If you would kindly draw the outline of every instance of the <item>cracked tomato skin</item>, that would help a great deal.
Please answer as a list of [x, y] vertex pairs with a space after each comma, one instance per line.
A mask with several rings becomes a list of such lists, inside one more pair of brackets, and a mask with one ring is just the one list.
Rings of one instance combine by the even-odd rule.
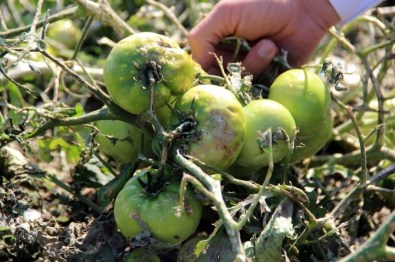
[[199, 134], [198, 139], [192, 139], [188, 142], [188, 149], [187, 154], [197, 158], [205, 163], [224, 170], [234, 163], [243, 145], [245, 129], [245, 122], [243, 112], [243, 107], [232, 92], [220, 86], [205, 84], [207, 85], [199, 85], [192, 88], [182, 95], [176, 103], [175, 108], [185, 113], [192, 112], [193, 116], [197, 123], [196, 132]]
[[[271, 128], [273, 136], [275, 128], [280, 128], [285, 131], [290, 139], [294, 139], [296, 128], [296, 124], [290, 112], [284, 106], [277, 102], [267, 99], [259, 99], [251, 102], [244, 107], [244, 113], [246, 124], [246, 130], [243, 148], [242, 149], [236, 162], [238, 165], [252, 169], [257, 170], [268, 165], [269, 161], [269, 154], [261, 149], [258, 142], [261, 136], [260, 134]], [[276, 142], [273, 140], [273, 162], [277, 163], [286, 156], [289, 150], [287, 142], [283, 139]]]
[[115, 103], [127, 111], [133, 114], [140, 114], [148, 109], [150, 98], [150, 87], [149, 74], [155, 79], [154, 90], [154, 107], [158, 108], [164, 105], [171, 95], [178, 95], [183, 93], [187, 90], [192, 87], [194, 79], [194, 63], [191, 57], [186, 51], [182, 50], [176, 42], [170, 38], [159, 34], [148, 32], [136, 33], [119, 41], [111, 51], [106, 60], [103, 71], [103, 78], [109, 94]]
[[268, 98], [278, 102], [287, 108], [291, 113], [299, 130], [298, 135], [300, 137], [309, 137], [322, 127], [318, 123], [323, 123], [326, 117], [330, 102], [330, 94], [329, 90], [319, 76], [305, 69], [291, 69], [279, 75], [271, 85]]
[[196, 199], [192, 191], [188, 188], [185, 193], [185, 210], [181, 212], [180, 201], [180, 183], [174, 182], [165, 185], [162, 191], [155, 196], [149, 196], [136, 177], [140, 176], [145, 183], [146, 181], [144, 174], [148, 170], [143, 170], [133, 176], [126, 184], [117, 196], [114, 205], [114, 214], [116, 223], [121, 233], [126, 237], [134, 238], [145, 229], [149, 230], [154, 238], [166, 243], [175, 244], [182, 242], [194, 233], [200, 221], [202, 213], [202, 205], [200, 201]]

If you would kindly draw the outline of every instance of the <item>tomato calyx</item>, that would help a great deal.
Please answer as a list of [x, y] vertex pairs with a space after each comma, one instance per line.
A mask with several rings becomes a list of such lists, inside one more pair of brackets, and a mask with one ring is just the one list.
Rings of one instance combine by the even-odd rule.
[[341, 67], [340, 67], [336, 65], [329, 59], [325, 59], [322, 66], [321, 71], [325, 77], [328, 77], [328, 80], [329, 84], [333, 84], [336, 91], [347, 91], [350, 90], [346, 87], [340, 84], [340, 83], [344, 78], [344, 73]]
[[194, 118], [183, 121], [176, 129], [176, 131], [178, 135], [178, 139], [175, 144], [175, 148], [181, 152], [183, 154], [187, 154], [188, 150], [188, 142], [195, 141], [199, 141], [201, 137], [201, 132], [200, 132], [196, 130], [197, 126], [197, 122]]
[[134, 67], [138, 70], [139, 70], [138, 79], [140, 81], [143, 83], [142, 87], [151, 87], [156, 83], [160, 82], [163, 78], [162, 68], [161, 67], [156, 61], [152, 60], [148, 60], [144, 63], [143, 67], [135, 62], [132, 62]]
[[198, 139], [200, 136], [199, 132], [196, 131], [197, 124], [198, 124], [196, 120], [195, 120], [193, 116], [189, 116], [186, 118], [181, 120], [179, 124], [175, 129], [177, 136], [185, 140], [186, 139]]
[[284, 129], [280, 127], [277, 127], [273, 129], [273, 130], [272, 138], [273, 144], [277, 144], [279, 141], [283, 141], [287, 143], [291, 142], [290, 141], [290, 138], [288, 134]]
[[198, 123], [194, 116], [195, 114], [194, 105], [195, 99], [193, 99], [188, 112], [187, 113], [179, 110], [174, 109], [173, 113], [177, 116], [178, 120], [177, 124], [175, 126], [174, 131], [176, 134], [176, 136], [184, 140], [189, 140], [193, 139], [194, 140], [199, 139], [200, 135], [200, 133], [196, 130]]
[[163, 169], [159, 169], [157, 170], [150, 170], [144, 173], [146, 177], [147, 182], [144, 182], [140, 175], [138, 178], [137, 176], [137, 180], [142, 187], [143, 187], [145, 192], [148, 196], [155, 197], [163, 190], [166, 183], [165, 179], [164, 178], [164, 174]]
[[279, 141], [283, 141], [287, 143], [287, 145], [290, 141], [289, 135], [287, 134], [286, 130], [280, 127], [276, 127], [271, 130], [270, 129], [260, 132], [257, 141], [259, 148], [262, 152], [266, 152], [266, 150], [270, 148], [271, 144], [273, 145], [277, 145]]

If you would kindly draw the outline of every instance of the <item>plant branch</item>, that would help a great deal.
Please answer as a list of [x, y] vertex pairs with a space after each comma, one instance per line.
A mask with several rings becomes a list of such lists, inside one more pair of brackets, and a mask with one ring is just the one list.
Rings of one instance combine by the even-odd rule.
[[[355, 166], [356, 163], [360, 163], [360, 151], [359, 149], [352, 152], [344, 154], [325, 155], [319, 156], [314, 156], [310, 159], [310, 163], [309, 163], [311, 167], [319, 166], [325, 163], [336, 164], [347, 166]], [[392, 149], [386, 147], [382, 147], [378, 148], [378, 147], [371, 146], [366, 148], [366, 156], [368, 164], [376, 164], [383, 159], [387, 159], [391, 161], [395, 161], [395, 151]]]
[[[65, 18], [72, 17], [77, 12], [78, 8], [77, 6], [71, 8], [63, 10], [55, 14], [48, 17], [47, 22], [52, 22], [60, 20]], [[0, 37], [6, 38], [9, 37], [13, 37], [25, 32], [29, 31], [31, 28], [30, 24], [29, 26], [25, 26], [7, 30], [5, 31], [0, 32]], [[36, 26], [38, 27], [42, 27], [45, 23], [45, 19], [42, 19], [37, 22]]]
[[186, 29], [177, 18], [174, 14], [171, 9], [168, 8], [168, 7], [161, 3], [153, 0], [146, 0], [146, 2], [153, 6], [157, 7], [162, 10], [169, 19], [174, 23], [184, 36], [185, 37], [189, 36], [188, 35], [188, 31]]
[[82, 5], [83, 8], [87, 11], [88, 15], [93, 16], [97, 19], [104, 24], [112, 27], [121, 37], [125, 37], [132, 34], [136, 33], [137, 31], [129, 26], [120, 16], [115, 12], [107, 1], [108, 0], [102, 0], [97, 3], [89, 0], [77, 0], [78, 3]]
[[78, 81], [86, 87], [99, 99], [112, 111], [120, 116], [122, 120], [133, 125], [137, 126], [142, 129], [146, 133], [152, 135], [149, 129], [145, 126], [144, 117], [138, 117], [134, 115], [127, 112], [112, 102], [111, 98], [105, 92], [94, 85], [88, 82], [79, 75], [66, 64], [61, 61], [48, 53], [44, 50], [40, 51], [40, 52], [51, 60], [72, 76]]
[[395, 248], [387, 246], [386, 244], [390, 236], [395, 230], [395, 212], [393, 212], [388, 218], [380, 227], [371, 238], [367, 241], [356, 251], [341, 259], [340, 262], [348, 262], [365, 261], [367, 262], [381, 260], [393, 260], [395, 257]]
[[362, 185], [365, 185], [367, 180], [368, 173], [366, 161], [366, 154], [365, 141], [362, 135], [362, 134], [361, 130], [353, 113], [351, 107], [345, 106], [347, 107], [345, 107], [350, 117], [353, 124], [359, 140], [361, 159], [361, 167], [362, 169], [360, 179]]
[[235, 260], [240, 261], [247, 261], [244, 250], [241, 240], [239, 231], [237, 228], [237, 223], [233, 219], [223, 199], [220, 182], [214, 179], [208, 175], [199, 167], [191, 161], [188, 160], [178, 152], [177, 152], [175, 156], [175, 161], [179, 164], [189, 172], [204, 186], [206, 190], [210, 192], [209, 196], [212, 195], [211, 199], [218, 213], [225, 228], [233, 248], [238, 255]]

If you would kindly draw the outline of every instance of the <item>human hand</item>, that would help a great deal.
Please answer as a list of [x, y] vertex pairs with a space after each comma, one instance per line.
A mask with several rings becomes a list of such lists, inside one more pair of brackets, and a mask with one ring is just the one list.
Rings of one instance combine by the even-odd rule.
[[251, 50], [247, 53], [241, 55], [240, 60], [248, 71], [256, 76], [262, 73], [279, 51], [280, 48], [288, 51], [288, 60], [292, 66], [298, 66], [305, 63], [329, 28], [341, 20], [328, 0], [221, 0], [212, 10], [189, 34], [188, 39], [194, 59], [209, 73], [217, 72], [217, 63], [212, 53], [222, 56], [225, 66], [231, 59], [234, 51], [220, 45], [220, 41], [226, 37], [233, 36], [245, 39], [251, 44]]

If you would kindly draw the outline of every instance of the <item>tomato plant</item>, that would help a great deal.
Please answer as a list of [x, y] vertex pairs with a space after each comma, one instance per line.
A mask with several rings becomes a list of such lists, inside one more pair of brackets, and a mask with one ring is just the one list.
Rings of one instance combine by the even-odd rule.
[[180, 48], [177, 42], [168, 37], [154, 33], [146, 32], [136, 33], [119, 41], [111, 51], [106, 60], [103, 70], [103, 76], [105, 84], [110, 95], [114, 102], [127, 111], [134, 114], [140, 114], [148, 108], [150, 101], [150, 95], [151, 85], [153, 85], [154, 91], [154, 103], [155, 107], [161, 107], [168, 101], [171, 95], [178, 95], [183, 93], [187, 90], [192, 87], [195, 74], [195, 64], [191, 57], [187, 52]]
[[298, 135], [300, 137], [308, 137], [321, 128], [321, 126], [317, 123], [323, 123], [326, 117], [330, 101], [330, 94], [328, 89], [319, 76], [305, 69], [291, 69], [279, 75], [271, 85], [268, 98], [278, 102], [286, 107], [292, 115], [299, 130]]
[[200, 201], [196, 199], [192, 191], [188, 188], [185, 193], [185, 205], [183, 210], [180, 205], [180, 183], [174, 182], [165, 184], [160, 192], [155, 195], [148, 195], [138, 178], [147, 183], [147, 174], [150, 172], [156, 172], [156, 170], [148, 169], [142, 171], [137, 171], [133, 177], [127, 182], [116, 198], [114, 205], [114, 214], [116, 223], [119, 229], [124, 236], [132, 238], [145, 230], [149, 230], [153, 237], [163, 242], [174, 244], [180, 243], [194, 233], [200, 221], [202, 210], [202, 205]]
[[[279, 50], [269, 67], [260, 75], [249, 74], [245, 58], [253, 63], [254, 44], [231, 34], [224, 37], [210, 55], [219, 70], [206, 71], [188, 55], [199, 50], [198, 43], [188, 48], [188, 34], [206, 13], [221, 1], [208, 0], [186, 1], [163, 0], [159, 1], [26, 0], [22, 1], [1, 1], [0, 64], [1, 99], [0, 124], [0, 261], [90, 261], [94, 257], [99, 261], [281, 261], [288, 257], [291, 261], [367, 260], [376, 261], [391, 261], [394, 244], [390, 234], [395, 225], [394, 198], [395, 177], [394, 62], [393, 12], [381, 7], [371, 17], [368, 13], [344, 26], [338, 26], [326, 36], [310, 61], [322, 64], [322, 82], [309, 65], [278, 74], [293, 65], [291, 50]], [[74, 21], [83, 31], [72, 32], [69, 21]], [[142, 142], [146, 151], [136, 156]], [[119, 111], [113, 101], [131, 113]], [[110, 106], [109, 110], [99, 109], [102, 104]], [[63, 22], [57, 36], [53, 31]], [[145, 141], [141, 141], [141, 132], [146, 132]], [[332, 101], [325, 85], [330, 85]], [[351, 250], [350, 256], [342, 259]]]
[[245, 128], [245, 123], [242, 106], [232, 92], [222, 87], [214, 85], [198, 85], [189, 90], [176, 101], [175, 108], [186, 114], [192, 114], [192, 118], [196, 121], [196, 133], [197, 137], [189, 140], [187, 154], [195, 157], [208, 164], [224, 169], [230, 166], [236, 159], [242, 147], [244, 138]]
[[266, 99], [260, 99], [258, 100], [254, 100], [244, 107], [244, 113], [246, 124], [246, 130], [243, 147], [237, 159], [236, 163], [241, 166], [257, 170], [269, 164], [269, 155], [265, 147], [267, 147], [264, 134], [268, 129], [271, 129], [273, 138], [273, 162], [276, 163], [285, 157], [289, 150], [288, 141], [294, 138], [296, 129], [296, 125], [290, 111], [278, 102]]

